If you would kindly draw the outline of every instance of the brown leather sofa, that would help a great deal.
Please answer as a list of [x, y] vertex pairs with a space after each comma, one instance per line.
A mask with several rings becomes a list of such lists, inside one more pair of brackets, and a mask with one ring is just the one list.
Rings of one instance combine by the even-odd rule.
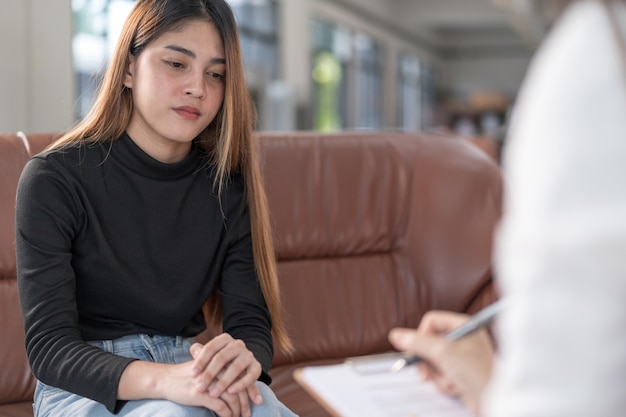
[[[490, 269], [492, 233], [501, 211], [502, 180], [500, 170], [492, 160], [471, 143], [443, 135], [426, 135], [383, 132], [357, 132], [322, 135], [309, 132], [287, 134], [259, 133], [264, 174], [274, 229], [280, 281], [287, 323], [296, 348], [292, 358], [277, 352], [272, 371], [274, 389], [280, 399], [302, 417], [329, 416], [292, 378], [293, 370], [300, 366], [336, 362], [347, 357], [385, 352], [391, 349], [386, 337], [389, 329], [395, 326], [416, 327], [423, 313], [432, 308], [472, 312], [494, 300], [496, 295]], [[16, 286], [14, 231], [15, 189], [21, 170], [27, 159], [51, 141], [53, 135], [1, 134], [0, 139], [0, 416], [32, 416], [31, 403], [34, 383], [24, 351], [24, 336]]]

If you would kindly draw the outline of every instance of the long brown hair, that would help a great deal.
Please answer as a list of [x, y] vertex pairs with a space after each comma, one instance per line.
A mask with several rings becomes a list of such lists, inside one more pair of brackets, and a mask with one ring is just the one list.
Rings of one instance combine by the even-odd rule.
[[[243, 63], [236, 23], [231, 9], [224, 0], [138, 0], [125, 23], [117, 43], [116, 49], [102, 81], [95, 103], [86, 117], [54, 143], [50, 147], [61, 147], [83, 142], [113, 141], [120, 137], [128, 126], [133, 110], [131, 91], [122, 84], [130, 62], [130, 57], [139, 55], [145, 46], [163, 34], [178, 28], [191, 20], [203, 19], [213, 23], [222, 39], [226, 63], [225, 94], [222, 106], [212, 123], [198, 136], [198, 142], [210, 157], [210, 161], [217, 173], [215, 183], [219, 195], [229, 175], [235, 172], [240, 172], [244, 179], [250, 215], [255, 267], [272, 320], [272, 334], [284, 352], [291, 352], [293, 348], [283, 323], [275, 257], [270, 226], [267, 200], [262, 181], [255, 142], [252, 131], [255, 117], [255, 110], [247, 88], [243, 70]], [[223, 317], [219, 295], [215, 292], [204, 308], [212, 325], [219, 325]]]

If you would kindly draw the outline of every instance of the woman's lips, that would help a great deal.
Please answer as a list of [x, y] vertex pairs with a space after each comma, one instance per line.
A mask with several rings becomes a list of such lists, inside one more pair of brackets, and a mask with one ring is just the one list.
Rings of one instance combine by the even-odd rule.
[[174, 107], [174, 111], [183, 118], [189, 120], [197, 120], [200, 116], [200, 112], [197, 108], [190, 106], [183, 106], [175, 108]]

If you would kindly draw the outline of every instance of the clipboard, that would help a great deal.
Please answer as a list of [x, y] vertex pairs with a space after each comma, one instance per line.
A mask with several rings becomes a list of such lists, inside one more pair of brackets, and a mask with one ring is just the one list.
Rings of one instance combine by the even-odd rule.
[[459, 399], [447, 396], [441, 393], [432, 382], [423, 380], [417, 367], [409, 366], [397, 372], [390, 372], [389, 369], [401, 356], [397, 353], [350, 358], [342, 363], [331, 365], [307, 366], [296, 369], [293, 374], [295, 380], [334, 417], [477, 417], [463, 405]]

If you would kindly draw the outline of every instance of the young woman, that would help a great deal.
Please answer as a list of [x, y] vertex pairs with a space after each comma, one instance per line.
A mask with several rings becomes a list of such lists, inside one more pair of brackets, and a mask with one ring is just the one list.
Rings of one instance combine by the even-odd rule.
[[[25, 323], [27, 353], [38, 383], [34, 402], [35, 416], [263, 416], [294, 415], [268, 389], [274, 338], [282, 349], [292, 349], [281, 319], [275, 264], [266, 203], [252, 137], [253, 110], [246, 90], [235, 20], [225, 0], [138, 0], [126, 23], [92, 111], [83, 121], [25, 167], [18, 189], [16, 237], [19, 291]], [[206, 327], [204, 310], [213, 322], [222, 324], [224, 332], [203, 345], [192, 341]]]

